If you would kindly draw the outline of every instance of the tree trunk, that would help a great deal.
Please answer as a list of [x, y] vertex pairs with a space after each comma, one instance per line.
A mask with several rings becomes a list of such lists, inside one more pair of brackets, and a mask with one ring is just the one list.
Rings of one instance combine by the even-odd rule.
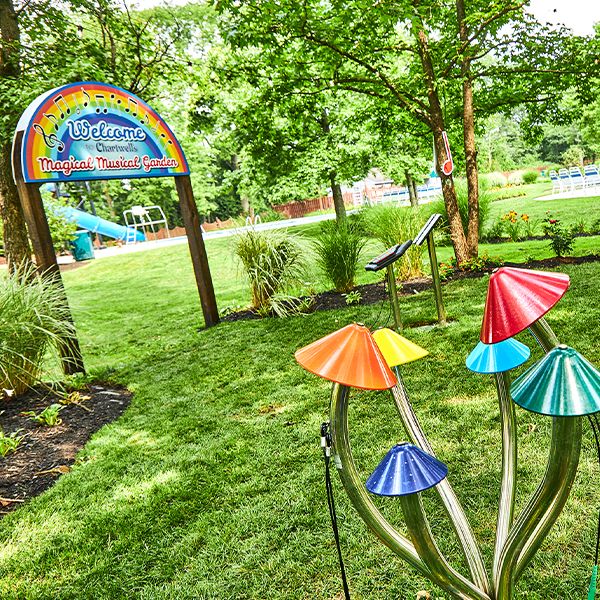
[[[332, 191], [335, 212], [336, 214], [336, 220], [339, 224], [345, 222], [347, 216], [340, 185], [336, 180], [337, 173], [332, 168], [328, 174]], [[324, 134], [328, 136], [331, 130], [328, 116], [328, 112], [326, 108], [324, 108], [321, 113], [319, 121]]]
[[[2, 218], [5, 255], [10, 269], [13, 270], [31, 261], [31, 254], [25, 221], [16, 186], [13, 181], [11, 164], [12, 146], [11, 140], [7, 136], [0, 140], [0, 217]], [[20, 75], [19, 52], [18, 46], [20, 38], [18, 19], [11, 0], [0, 0], [0, 78], [6, 78], [17, 79]], [[9, 109], [5, 111], [9, 118], [4, 123], [5, 133], [10, 135], [16, 126], [17, 118]]]
[[408, 170], [405, 170], [405, 177], [407, 189], [409, 194], [410, 204], [412, 207], [416, 207], [418, 204], [418, 199], [415, 193], [414, 181]]
[[413, 191], [415, 202], [414, 206], [418, 206], [419, 202], [419, 196], [417, 186], [415, 179], [411, 177], [411, 183]]
[[476, 258], [478, 254], [479, 222], [479, 205], [477, 155], [475, 137], [472, 77], [470, 68], [471, 62], [468, 43], [469, 35], [466, 20], [464, 0], [456, 0], [457, 17], [459, 26], [459, 37], [465, 48], [461, 68], [461, 72], [463, 80], [463, 136], [466, 165], [468, 208], [467, 250], [470, 258]]
[[332, 191], [335, 212], [336, 214], [336, 219], [338, 223], [342, 223], [346, 220], [347, 216], [340, 184], [336, 180], [336, 175], [337, 175], [335, 171], [331, 171], [329, 174], [330, 183]]
[[446, 176], [441, 167], [448, 158], [442, 134], [445, 129], [444, 119], [437, 89], [432, 61], [428, 46], [428, 40], [425, 32], [420, 26], [416, 34], [418, 45], [419, 53], [423, 67], [429, 103], [430, 127], [433, 133], [434, 142], [437, 159], [436, 169], [441, 179], [442, 189], [450, 230], [450, 235], [456, 259], [459, 264], [469, 259], [467, 243], [460, 215], [455, 188], [452, 175]]
[[0, 163], [0, 214], [2, 219], [5, 256], [10, 270], [14, 270], [31, 262], [31, 254], [25, 221], [16, 186], [13, 180], [11, 162], [11, 144], [6, 143], [1, 146]]

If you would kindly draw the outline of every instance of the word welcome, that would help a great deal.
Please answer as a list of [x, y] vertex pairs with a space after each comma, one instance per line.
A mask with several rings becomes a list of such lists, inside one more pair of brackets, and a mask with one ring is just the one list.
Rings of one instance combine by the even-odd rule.
[[147, 173], [154, 169], [175, 168], [179, 166], [178, 161], [172, 158], [164, 157], [156, 158], [145, 155], [131, 158], [126, 158], [122, 156], [114, 159], [101, 156], [91, 157], [80, 160], [72, 156], [64, 160], [56, 160], [46, 157], [37, 157], [41, 169], [43, 173], [56, 172], [61, 173], [67, 177], [76, 172], [93, 171], [120, 171], [139, 170], [141, 167]]
[[68, 134], [74, 141], [85, 141], [89, 140], [98, 141], [141, 141], [146, 139], [146, 133], [142, 127], [125, 127], [112, 125], [103, 120], [93, 123], [85, 119], [81, 119], [76, 121], [67, 121]]

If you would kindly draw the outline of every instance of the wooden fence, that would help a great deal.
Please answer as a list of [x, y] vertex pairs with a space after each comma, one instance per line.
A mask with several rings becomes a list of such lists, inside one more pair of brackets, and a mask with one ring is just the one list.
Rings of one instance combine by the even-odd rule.
[[[274, 206], [273, 209], [285, 218], [297, 218], [302, 217], [309, 213], [321, 210], [328, 210], [333, 208], [333, 198], [329, 196], [321, 197], [301, 201], [291, 202], [286, 204]], [[353, 195], [351, 192], [343, 193], [344, 204], [348, 207], [353, 207]]]

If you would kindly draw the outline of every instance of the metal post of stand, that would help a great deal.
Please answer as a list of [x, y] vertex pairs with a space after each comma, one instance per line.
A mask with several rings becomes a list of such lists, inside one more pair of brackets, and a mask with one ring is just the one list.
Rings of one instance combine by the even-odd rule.
[[433, 230], [437, 224], [442, 219], [442, 215], [436, 213], [431, 216], [414, 239], [413, 244], [418, 246], [422, 245], [425, 240], [427, 241], [428, 252], [432, 277], [439, 324], [443, 326], [447, 325], [447, 317], [442, 295], [440, 278], [433, 234]]
[[412, 240], [408, 240], [402, 244], [399, 244], [389, 249], [381, 255], [373, 259], [365, 266], [365, 270], [375, 272], [387, 267], [387, 276], [388, 290], [394, 321], [395, 330], [398, 332], [402, 331], [403, 327], [397, 293], [397, 289], [395, 275], [393, 266], [396, 261], [401, 258], [412, 244]]
[[394, 321], [395, 329], [397, 332], [401, 332], [403, 328], [400, 311], [397, 293], [397, 289], [393, 264], [388, 264], [387, 269], [388, 290]]

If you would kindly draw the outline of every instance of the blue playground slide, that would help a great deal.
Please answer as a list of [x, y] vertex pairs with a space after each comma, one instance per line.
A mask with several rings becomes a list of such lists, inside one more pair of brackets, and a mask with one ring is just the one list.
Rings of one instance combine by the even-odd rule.
[[[67, 220], [75, 222], [77, 226], [88, 231], [119, 240], [126, 241], [128, 228], [91, 214], [68, 206], [59, 206], [52, 208], [56, 213], [64, 216]], [[135, 242], [141, 242], [146, 240], [145, 235], [140, 231], [135, 231]], [[133, 228], [129, 228], [130, 232], [129, 241], [133, 241]]]

